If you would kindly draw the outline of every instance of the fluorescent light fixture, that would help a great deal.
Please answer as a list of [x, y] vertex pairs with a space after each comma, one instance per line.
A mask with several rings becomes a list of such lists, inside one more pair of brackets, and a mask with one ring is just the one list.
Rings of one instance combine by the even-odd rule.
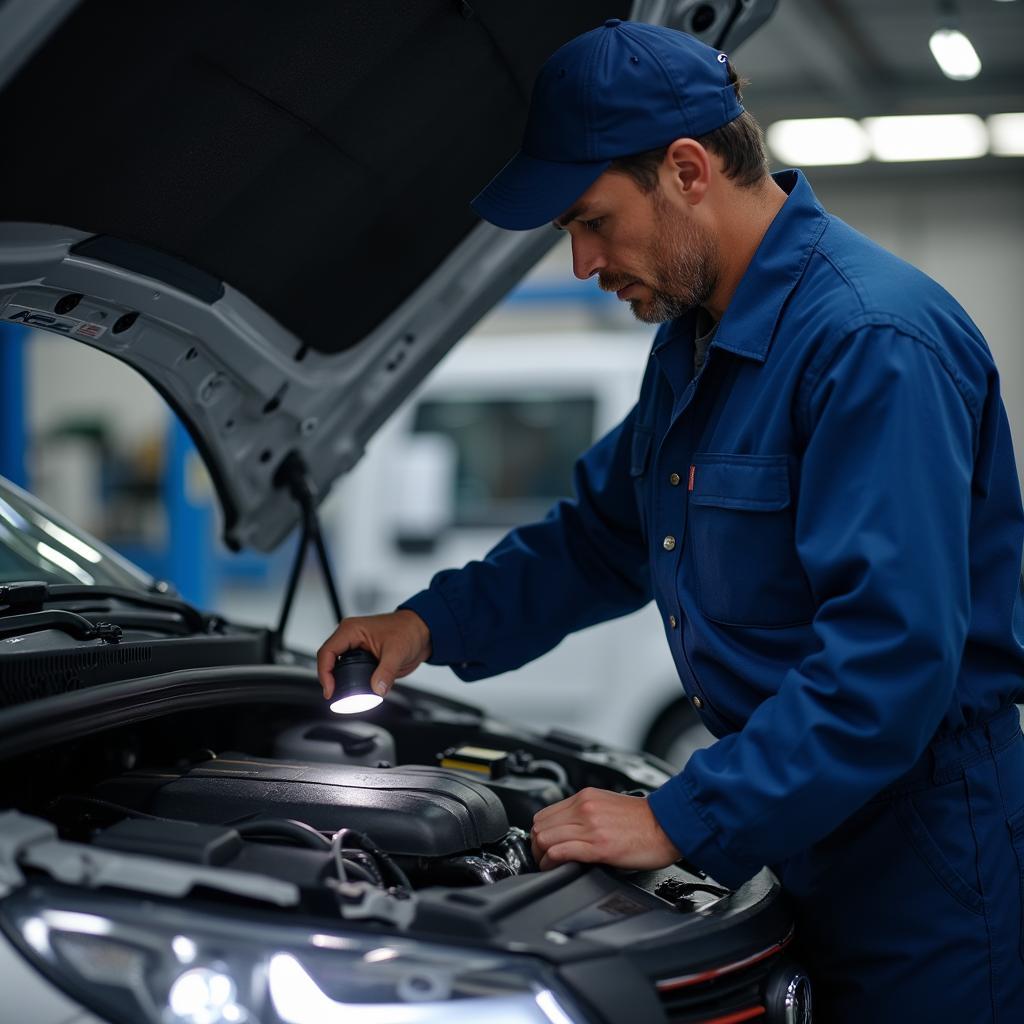
[[862, 122], [868, 133], [875, 158], [887, 162], [960, 159], [976, 158], [985, 155], [988, 149], [988, 136], [985, 124], [979, 116], [972, 114], [950, 114], [946, 115], [897, 116], [867, 118]]
[[959, 81], [971, 80], [980, 73], [982, 65], [979, 57], [968, 37], [956, 29], [944, 28], [934, 31], [929, 40], [929, 46], [936, 61], [943, 73], [948, 78]]
[[794, 165], [844, 165], [860, 163], [868, 159], [871, 151], [869, 141], [863, 128], [857, 121], [849, 118], [810, 118], [778, 121], [767, 127], [766, 136], [770, 148], [781, 161]]
[[1019, 156], [1024, 155], [1024, 113], [1004, 113], [990, 116], [987, 120], [992, 153], [1001, 156]]

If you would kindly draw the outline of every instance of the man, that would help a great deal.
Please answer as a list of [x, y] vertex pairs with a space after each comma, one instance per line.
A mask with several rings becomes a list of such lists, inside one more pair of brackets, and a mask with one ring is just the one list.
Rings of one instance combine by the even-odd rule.
[[481, 561], [445, 572], [393, 614], [346, 620], [318, 652], [319, 675], [329, 697], [331, 664], [348, 647], [363, 646], [379, 657], [378, 693], [428, 658], [471, 680], [509, 670], [547, 651], [570, 632], [657, 601], [685, 692], [719, 740], [647, 799], [589, 789], [537, 814], [531, 839], [542, 869], [571, 860], [650, 869], [684, 858], [733, 887], [770, 864], [793, 898], [824, 1021], [1019, 1021], [1024, 1019], [1024, 743], [1013, 702], [1024, 699], [1024, 515], [996, 371], [985, 341], [962, 309], [938, 285], [823, 211], [799, 171], [768, 176], [760, 131], [743, 108], [727, 58], [679, 32], [611, 20], [556, 51], [537, 78], [522, 149], [473, 203], [479, 213], [500, 226], [520, 230], [553, 221], [571, 237], [574, 273], [618, 294], [641, 320], [660, 323], [637, 404], [621, 424], [578, 460], [575, 500], [560, 502], [543, 521], [513, 531]]

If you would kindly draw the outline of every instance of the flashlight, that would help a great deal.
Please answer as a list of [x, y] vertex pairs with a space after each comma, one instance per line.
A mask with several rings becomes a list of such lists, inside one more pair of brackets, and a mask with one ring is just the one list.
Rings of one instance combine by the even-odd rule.
[[370, 684], [373, 673], [379, 664], [370, 653], [361, 649], [352, 649], [339, 656], [332, 671], [335, 683], [334, 698], [330, 706], [331, 711], [341, 714], [354, 714], [367, 711], [377, 707], [384, 699], [372, 691]]

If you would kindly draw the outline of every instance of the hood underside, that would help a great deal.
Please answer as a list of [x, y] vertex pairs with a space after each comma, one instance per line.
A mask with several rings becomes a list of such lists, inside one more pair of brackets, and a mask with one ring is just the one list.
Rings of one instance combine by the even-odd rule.
[[649, 0], [521, 0], [408, 0], [385, 3], [178, 0], [140, 5], [129, 0], [38, 1], [0, 3], [0, 117], [6, 143], [0, 166], [0, 319], [62, 334], [106, 351], [133, 366], [157, 388], [186, 424], [209, 466], [222, 505], [225, 539], [231, 548], [273, 549], [302, 515], [277, 471], [289, 454], [298, 456], [321, 495], [358, 460], [369, 437], [451, 347], [554, 242], [553, 230], [510, 234], [478, 221], [467, 203], [518, 147], [534, 76], [548, 55], [569, 38], [615, 16], [670, 23], [720, 47], [736, 46], [767, 18], [776, 0], [718, 0], [708, 3]]

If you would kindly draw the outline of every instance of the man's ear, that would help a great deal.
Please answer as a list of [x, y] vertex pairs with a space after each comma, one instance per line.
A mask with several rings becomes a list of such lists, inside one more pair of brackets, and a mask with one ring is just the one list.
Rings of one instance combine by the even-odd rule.
[[707, 150], [693, 138], [685, 137], [675, 140], [666, 149], [663, 167], [668, 186], [676, 196], [691, 205], [696, 205], [703, 201], [710, 184], [711, 174], [711, 161]]

